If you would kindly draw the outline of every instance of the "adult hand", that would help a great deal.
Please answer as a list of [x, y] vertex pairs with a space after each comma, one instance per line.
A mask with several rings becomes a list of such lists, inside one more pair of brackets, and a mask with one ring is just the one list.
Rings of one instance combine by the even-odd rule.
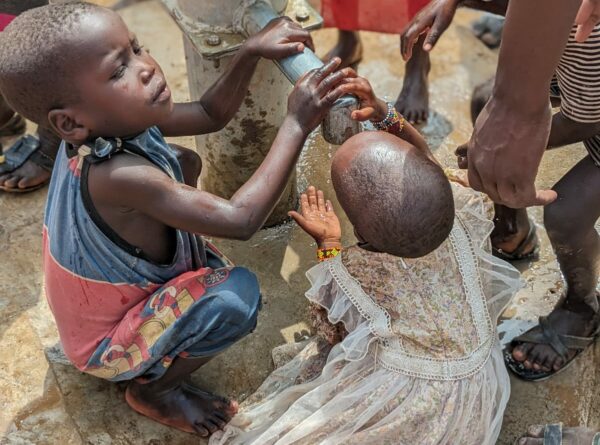
[[269, 24], [258, 33], [248, 39], [244, 46], [251, 55], [263, 57], [269, 59], [281, 59], [302, 52], [306, 46], [314, 51], [314, 46], [310, 32], [304, 29], [287, 17], [281, 17], [272, 20]]
[[300, 213], [292, 210], [288, 213], [298, 224], [302, 229], [314, 239], [321, 248], [330, 248], [339, 246], [341, 238], [341, 226], [339, 220], [334, 211], [332, 204], [329, 200], [325, 200], [323, 192], [317, 189], [313, 186], [309, 186], [306, 192], [301, 195], [300, 204]]
[[460, 0], [433, 0], [416, 15], [407, 26], [401, 36], [401, 53], [405, 61], [411, 58], [414, 45], [422, 33], [427, 33], [423, 47], [424, 51], [431, 51], [441, 36], [446, 30], [451, 23], [453, 19]]
[[575, 20], [575, 23], [578, 25], [575, 38], [580, 43], [585, 41], [589, 36], [594, 28], [600, 21], [600, 0], [583, 0]]
[[341, 62], [341, 58], [335, 57], [321, 68], [310, 71], [298, 80], [288, 99], [288, 115], [294, 119], [300, 126], [306, 135], [317, 127], [336, 100], [341, 97], [344, 93], [339, 84], [353, 71], [349, 67], [336, 72], [335, 71]]
[[556, 200], [557, 194], [551, 190], [536, 190], [534, 182], [541, 158], [546, 148], [551, 124], [551, 111], [549, 106], [537, 113], [530, 116], [519, 115], [518, 107], [508, 107], [492, 97], [476, 120], [474, 131], [467, 148], [468, 176], [471, 187], [488, 194], [495, 203], [514, 208], [520, 208], [538, 205], [546, 205]]

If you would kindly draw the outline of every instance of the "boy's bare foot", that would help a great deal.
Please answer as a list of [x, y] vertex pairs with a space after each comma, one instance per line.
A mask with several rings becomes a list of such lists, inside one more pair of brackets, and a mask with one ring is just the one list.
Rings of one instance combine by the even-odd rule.
[[126, 391], [126, 400], [130, 407], [139, 413], [148, 417], [160, 423], [179, 429], [186, 432], [198, 434], [203, 437], [207, 437], [219, 429], [223, 429], [226, 424], [236, 413], [238, 409], [238, 403], [200, 390], [185, 382], [168, 390], [158, 391], [152, 391], [152, 384], [146, 385], [131, 381]]
[[[563, 428], [562, 433], [562, 445], [592, 445], [596, 432], [587, 428], [581, 427], [575, 427], [573, 428]], [[516, 441], [516, 445], [544, 445], [544, 439], [545, 425], [534, 425], [529, 427], [527, 433], [522, 437]]]
[[428, 76], [430, 69], [430, 61], [429, 54], [422, 49], [423, 41], [423, 36], [415, 45], [411, 59], [407, 62], [405, 75], [402, 89], [396, 101], [395, 106], [396, 110], [408, 120], [411, 124], [418, 124], [427, 120], [429, 112], [429, 103]]
[[[588, 337], [594, 334], [598, 328], [599, 320], [597, 315], [590, 307], [583, 303], [568, 304], [568, 297], [556, 307], [547, 317], [549, 324], [556, 334], [580, 337]], [[516, 361], [521, 362], [526, 369], [532, 369], [536, 371], [550, 372], [559, 370], [576, 355], [579, 349], [569, 348], [564, 360], [553, 347], [548, 344], [542, 344], [525, 342], [514, 347], [512, 351], [512, 356]], [[538, 326], [531, 331], [541, 331], [542, 327]]]
[[341, 59], [341, 63], [338, 68], [340, 69], [358, 64], [361, 60], [363, 50], [361, 41], [358, 33], [351, 31], [341, 31], [340, 29], [339, 34], [338, 41], [335, 47], [326, 54], [323, 59], [325, 63], [337, 56]]

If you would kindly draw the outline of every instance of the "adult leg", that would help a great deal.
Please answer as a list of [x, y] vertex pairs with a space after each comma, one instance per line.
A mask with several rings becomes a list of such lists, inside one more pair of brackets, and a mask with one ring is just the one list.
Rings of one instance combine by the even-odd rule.
[[429, 108], [428, 76], [430, 69], [430, 58], [429, 53], [423, 50], [423, 46], [425, 35], [422, 35], [413, 48], [413, 53], [411, 58], [406, 64], [405, 76], [402, 88], [395, 105], [397, 111], [405, 117], [410, 123], [420, 123], [426, 121], [428, 117]]
[[326, 55], [323, 59], [326, 62], [330, 60], [334, 57], [339, 57], [341, 60], [340, 69], [345, 67], [357, 65], [362, 58], [362, 54], [363, 50], [361, 41], [358, 32], [352, 31], [348, 31], [338, 30], [338, 41], [335, 47], [330, 51]]
[[[594, 225], [600, 216], [600, 170], [588, 155], [568, 172], [554, 187], [559, 197], [555, 202], [545, 207], [544, 223], [566, 283], [566, 292], [564, 297], [548, 316], [548, 321], [556, 334], [583, 337], [591, 336], [597, 329], [599, 308], [596, 288], [600, 269], [600, 239]], [[523, 363], [526, 368], [548, 372], [558, 370], [577, 353], [577, 349], [569, 349], [567, 357], [563, 358], [550, 345], [529, 343], [525, 342], [513, 348], [513, 359]]]

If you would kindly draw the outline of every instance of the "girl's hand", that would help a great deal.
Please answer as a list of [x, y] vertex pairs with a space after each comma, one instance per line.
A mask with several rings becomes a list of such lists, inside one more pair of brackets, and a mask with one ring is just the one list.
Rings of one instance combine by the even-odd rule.
[[340, 89], [345, 93], [357, 96], [360, 102], [360, 109], [353, 111], [351, 115], [352, 119], [363, 122], [367, 120], [380, 121], [385, 119], [388, 110], [386, 102], [377, 98], [368, 80], [362, 77], [357, 76], [356, 72], [352, 70], [346, 78], [342, 82]]
[[288, 213], [306, 233], [313, 237], [320, 248], [332, 248], [341, 246], [341, 227], [338, 218], [334, 212], [332, 204], [329, 200], [325, 200], [323, 192], [317, 189], [313, 186], [309, 186], [306, 192], [301, 195], [300, 204], [300, 213], [292, 210]]

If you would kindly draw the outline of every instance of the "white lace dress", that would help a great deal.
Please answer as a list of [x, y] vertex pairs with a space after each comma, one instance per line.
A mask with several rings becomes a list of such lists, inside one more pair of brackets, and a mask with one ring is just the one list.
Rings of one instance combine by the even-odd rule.
[[307, 274], [312, 286], [305, 296], [327, 309], [330, 321], [344, 323], [349, 335], [331, 350], [325, 361], [318, 362], [318, 342], [312, 342], [290, 362], [274, 371], [224, 430], [212, 436], [209, 444], [311, 444], [420, 444], [484, 445], [496, 443], [510, 389], [495, 328], [497, 317], [521, 284], [518, 272], [510, 265], [488, 254], [488, 237], [494, 225], [485, 217], [485, 206], [479, 194], [454, 185], [456, 219], [451, 235], [436, 251], [420, 259], [403, 259], [386, 254], [369, 252], [356, 247], [345, 250], [342, 255], [313, 267]]

